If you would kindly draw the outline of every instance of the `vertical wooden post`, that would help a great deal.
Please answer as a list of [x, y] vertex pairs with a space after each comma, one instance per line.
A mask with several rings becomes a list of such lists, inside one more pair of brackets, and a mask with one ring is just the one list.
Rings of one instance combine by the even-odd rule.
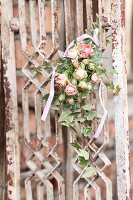
[[6, 148], [7, 170], [7, 199], [14, 200], [18, 200], [20, 199], [19, 180], [20, 174], [19, 158], [18, 137], [18, 124], [17, 107], [17, 103], [16, 82], [16, 72], [15, 59], [14, 38], [14, 34], [11, 30], [10, 23], [13, 16], [13, 9], [12, 0], [2, 0], [2, 12], [1, 16], [2, 22], [1, 27], [2, 25], [2, 49], [3, 73], [4, 86], [5, 96], [5, 122], [6, 144]]
[[113, 66], [115, 70], [116, 68], [117, 73], [114, 77], [114, 84], [115, 86], [119, 85], [121, 89], [119, 95], [114, 98], [115, 121], [116, 143], [116, 161], [117, 175], [117, 179], [118, 199], [121, 200], [127, 200], [131, 199], [130, 194], [130, 183], [129, 162], [129, 142], [128, 121], [128, 114], [127, 93], [127, 74], [125, 56], [126, 56], [125, 39], [125, 0], [112, 0], [112, 34], [113, 50], [112, 54], [113, 58]]

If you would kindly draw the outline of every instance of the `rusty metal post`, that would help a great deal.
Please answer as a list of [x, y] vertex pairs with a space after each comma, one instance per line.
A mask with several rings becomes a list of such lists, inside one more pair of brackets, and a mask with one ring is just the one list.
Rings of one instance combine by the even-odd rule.
[[129, 142], [128, 121], [128, 114], [127, 93], [127, 74], [125, 58], [126, 57], [125, 40], [125, 0], [112, 0], [112, 35], [113, 49], [112, 53], [113, 61], [113, 66], [115, 70], [116, 68], [117, 73], [118, 74], [114, 76], [114, 84], [115, 86], [119, 85], [121, 89], [119, 94], [118, 96], [114, 98], [115, 122], [116, 146], [116, 161], [117, 175], [117, 179], [118, 199], [121, 200], [127, 200], [131, 199], [130, 192], [130, 182], [129, 161]]
[[1, 23], [2, 31], [2, 50], [3, 72], [4, 88], [5, 96], [5, 124], [6, 144], [6, 148], [7, 170], [7, 199], [10, 200], [18, 200], [20, 199], [19, 180], [20, 174], [19, 158], [18, 137], [18, 124], [17, 107], [17, 103], [16, 82], [16, 70], [15, 59], [14, 38], [14, 34], [11, 29], [10, 24], [11, 20], [13, 16], [13, 9], [12, 0], [2, 0], [2, 6], [1, 19], [2, 25]]

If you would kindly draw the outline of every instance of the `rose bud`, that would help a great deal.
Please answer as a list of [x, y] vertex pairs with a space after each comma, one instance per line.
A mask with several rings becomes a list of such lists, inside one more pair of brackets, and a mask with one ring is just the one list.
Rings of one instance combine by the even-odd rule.
[[77, 79], [73, 78], [71, 81], [71, 82], [73, 85], [77, 85]]
[[71, 99], [68, 99], [68, 102], [71, 106], [74, 102], [74, 99], [73, 98], [69, 98]]
[[80, 56], [83, 58], [88, 58], [89, 57], [90, 58], [94, 56], [94, 51], [91, 45], [89, 44], [79, 44], [78, 47], [80, 51]]
[[87, 59], [83, 59], [82, 62], [83, 64], [87, 65], [89, 62], [89, 60]]
[[65, 91], [67, 95], [72, 96], [73, 96], [77, 94], [77, 90], [75, 86], [73, 85], [67, 85]]
[[87, 72], [81, 68], [78, 69], [77, 68], [73, 74], [73, 77], [77, 79], [78, 80], [80, 80], [87, 77]]
[[88, 89], [88, 86], [86, 82], [84, 81], [80, 81], [78, 85], [78, 87], [80, 87], [82, 89]]
[[78, 68], [79, 66], [79, 64], [77, 60], [73, 59], [71, 61], [74, 67]]
[[91, 70], [93, 70], [95, 67], [95, 63], [89, 63], [89, 67], [87, 67]]
[[55, 78], [55, 82], [57, 85], [66, 86], [66, 85], [68, 81], [68, 79], [66, 75], [64, 74], [60, 74]]
[[91, 81], [94, 83], [100, 83], [101, 80], [95, 72], [91, 77]]
[[61, 94], [59, 97], [59, 100], [62, 101], [65, 99], [65, 94]]
[[87, 83], [87, 88], [90, 92], [92, 89], [92, 85], [89, 81], [89, 83]]

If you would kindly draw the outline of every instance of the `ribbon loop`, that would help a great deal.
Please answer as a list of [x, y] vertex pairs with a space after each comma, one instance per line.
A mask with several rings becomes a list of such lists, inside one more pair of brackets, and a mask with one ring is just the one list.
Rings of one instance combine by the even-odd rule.
[[43, 111], [43, 113], [41, 117], [41, 120], [44, 121], [45, 121], [51, 106], [52, 100], [53, 102], [54, 92], [54, 83], [55, 73], [55, 69], [53, 68], [52, 76], [50, 86], [50, 93], [47, 101], [45, 107]]

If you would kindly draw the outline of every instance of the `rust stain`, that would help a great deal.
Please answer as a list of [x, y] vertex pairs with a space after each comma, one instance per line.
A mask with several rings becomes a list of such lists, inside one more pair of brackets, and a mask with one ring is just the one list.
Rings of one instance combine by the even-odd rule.
[[14, 185], [13, 180], [13, 176], [14, 176], [12, 172], [11, 172], [7, 174], [7, 178], [9, 186], [13, 186]]
[[121, 26], [124, 27], [125, 27], [125, 1], [123, 0], [121, 2]]
[[3, 60], [3, 67], [4, 65], [3, 70], [4, 85], [5, 97], [5, 118], [6, 132], [7, 132], [13, 128], [11, 124], [11, 111], [10, 113], [11, 105], [10, 106], [11, 93], [10, 84], [8, 80], [8, 77], [6, 77], [7, 64], [6, 60], [5, 62], [3, 58], [2, 62]]

